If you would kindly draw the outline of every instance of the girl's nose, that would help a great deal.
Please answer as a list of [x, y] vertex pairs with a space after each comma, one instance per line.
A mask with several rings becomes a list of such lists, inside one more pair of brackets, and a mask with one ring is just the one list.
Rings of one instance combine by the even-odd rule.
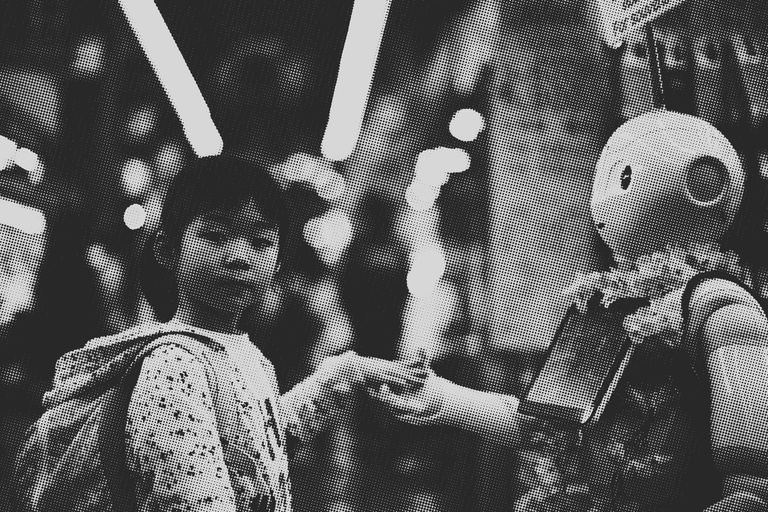
[[225, 263], [228, 268], [239, 270], [250, 270], [252, 257], [251, 256], [251, 249], [248, 243], [244, 241], [233, 241], [228, 250], [226, 257]]

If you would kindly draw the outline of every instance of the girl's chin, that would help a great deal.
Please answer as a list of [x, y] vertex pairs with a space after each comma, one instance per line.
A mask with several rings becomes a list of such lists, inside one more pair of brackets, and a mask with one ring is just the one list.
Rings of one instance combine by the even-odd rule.
[[217, 316], [241, 316], [248, 307], [252, 301], [246, 301], [241, 298], [223, 297], [210, 296], [198, 302], [200, 309], [209, 311], [210, 312]]

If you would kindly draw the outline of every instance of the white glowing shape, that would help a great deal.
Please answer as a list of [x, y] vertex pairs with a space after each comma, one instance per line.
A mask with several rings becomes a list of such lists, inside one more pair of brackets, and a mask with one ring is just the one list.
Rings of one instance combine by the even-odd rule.
[[103, 64], [104, 46], [99, 40], [89, 38], [78, 45], [72, 65], [77, 72], [84, 75], [97, 75], [101, 69]]
[[17, 150], [17, 144], [12, 140], [0, 135], [0, 171], [4, 170], [10, 165], [14, 158]]
[[440, 147], [435, 149], [432, 155], [432, 165], [448, 173], [459, 173], [468, 170], [471, 164], [471, 158], [466, 150], [459, 148], [454, 148]]
[[331, 171], [332, 172], [321, 172], [314, 181], [314, 186], [316, 191], [321, 198], [331, 201], [339, 198], [345, 193], [346, 185], [344, 178], [339, 173]]
[[114, 291], [119, 289], [122, 281], [122, 268], [120, 262], [101, 244], [96, 243], [89, 246], [86, 252], [86, 257], [90, 266], [96, 271], [104, 286], [108, 289]]
[[151, 131], [155, 125], [157, 115], [154, 109], [147, 107], [146, 107], [135, 110], [132, 114], [128, 122], [127, 127], [128, 135], [136, 139], [144, 139]]
[[153, 160], [155, 167], [159, 170], [160, 174], [163, 178], [171, 178], [177, 174], [183, 165], [183, 151], [179, 144], [174, 142], [167, 142], [159, 149]]
[[31, 150], [26, 148], [19, 148], [14, 157], [14, 163], [29, 173], [34, 172], [39, 164], [39, 158], [37, 154]]
[[219, 155], [223, 149], [223, 141], [211, 117], [210, 112], [201, 93], [158, 8], [152, 0], [119, 0], [122, 9], [141, 46], [180, 120], [185, 134], [196, 155], [200, 157]]
[[149, 183], [151, 175], [151, 170], [148, 164], [144, 161], [140, 159], [135, 158], [127, 161], [124, 166], [122, 172], [122, 185], [127, 195], [131, 197], [138, 197], [145, 191]]
[[25, 310], [33, 305], [33, 277], [28, 273], [16, 273], [9, 280], [5, 282], [2, 297], [4, 302], [3, 307], [15, 313]]
[[485, 127], [485, 121], [482, 115], [477, 111], [473, 109], [461, 109], [454, 114], [449, 124], [449, 130], [452, 136], [461, 141], [466, 142], [470, 142], [475, 140]]
[[417, 211], [426, 211], [433, 207], [440, 191], [439, 187], [429, 185], [415, 180], [408, 188], [405, 195], [407, 204], [413, 209]]
[[446, 261], [443, 252], [439, 246], [435, 244], [429, 244], [424, 246], [416, 248], [411, 254], [410, 259], [410, 269], [407, 276], [407, 284], [410, 293], [416, 297], [423, 298], [430, 296], [436, 288], [439, 281], [444, 274], [446, 267]]
[[436, 149], [429, 149], [423, 151], [418, 155], [414, 171], [416, 181], [423, 183], [423, 184], [438, 188], [447, 182], [449, 178], [448, 172], [437, 161]]
[[348, 215], [340, 210], [334, 209], [319, 217], [315, 217], [306, 223], [303, 230], [304, 237], [308, 244], [314, 248], [322, 260], [329, 264], [334, 264], [338, 261], [351, 240], [352, 234], [352, 226]]
[[147, 216], [145, 209], [142, 205], [136, 203], [131, 205], [125, 210], [123, 219], [125, 224], [129, 229], [134, 230], [140, 229], [145, 223]]
[[0, 197], [0, 223], [14, 228], [28, 234], [34, 235], [44, 233], [46, 226], [46, 220], [44, 214], [38, 210], [4, 198]]
[[356, 0], [353, 5], [348, 31], [342, 54], [328, 121], [321, 146], [322, 154], [331, 161], [343, 161], [350, 156], [358, 141], [378, 55], [391, 0]]
[[324, 171], [333, 171], [331, 163], [307, 153], [300, 152], [292, 155], [283, 163], [279, 165], [279, 173], [282, 179], [288, 182], [305, 182], [312, 181], [317, 174]]

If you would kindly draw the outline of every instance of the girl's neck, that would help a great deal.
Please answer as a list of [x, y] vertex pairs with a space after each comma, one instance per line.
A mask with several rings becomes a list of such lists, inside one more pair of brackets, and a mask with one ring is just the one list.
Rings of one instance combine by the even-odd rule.
[[199, 307], [192, 307], [180, 305], [172, 320], [202, 329], [227, 334], [241, 334], [244, 332], [239, 327], [240, 315], [218, 311], [209, 308]]

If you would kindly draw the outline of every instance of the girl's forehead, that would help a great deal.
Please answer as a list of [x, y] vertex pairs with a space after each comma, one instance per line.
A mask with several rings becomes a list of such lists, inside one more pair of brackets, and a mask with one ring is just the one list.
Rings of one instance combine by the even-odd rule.
[[265, 216], [261, 208], [254, 200], [250, 200], [229, 209], [218, 209], [204, 213], [199, 216], [199, 220], [204, 221], [214, 221], [223, 222], [232, 225], [239, 225], [247, 227], [259, 227], [265, 229], [277, 229], [277, 224]]

